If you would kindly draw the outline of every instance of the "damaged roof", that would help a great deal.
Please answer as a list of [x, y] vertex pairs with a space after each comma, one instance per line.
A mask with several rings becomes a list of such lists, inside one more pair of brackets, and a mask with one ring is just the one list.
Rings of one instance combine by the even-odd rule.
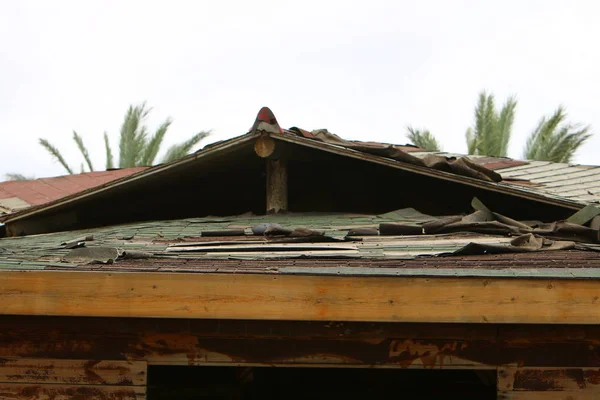
[[33, 206], [37, 206], [75, 194], [87, 189], [92, 188], [122, 177], [128, 176], [146, 169], [148, 167], [137, 167], [133, 168], [115, 169], [104, 171], [100, 171], [31, 180], [16, 180], [0, 182], [0, 215], [13, 213]]
[[[557, 163], [546, 161], [523, 161], [506, 158], [472, 155], [467, 156], [473, 161], [500, 174], [504, 184], [521, 186], [525, 190], [530, 190], [580, 202], [584, 204], [600, 204], [600, 166]], [[460, 157], [463, 155], [439, 152], [433, 153], [449, 157]], [[433, 152], [419, 151], [412, 154], [418, 157], [423, 157]]]
[[[526, 207], [534, 211], [532, 204], [548, 205], [569, 213], [599, 200], [593, 192], [597, 189], [596, 172], [599, 168], [513, 160], [505, 158], [475, 156], [463, 157], [455, 154], [426, 152], [414, 146], [403, 146], [370, 142], [347, 141], [325, 130], [308, 131], [298, 128], [282, 129], [270, 110], [264, 107], [259, 113], [253, 126], [247, 134], [225, 141], [212, 144], [199, 151], [173, 163], [160, 165], [49, 202], [0, 217], [7, 225], [10, 235], [40, 233], [71, 229], [78, 225], [74, 222], [69, 225], [56, 224], [58, 220], [79, 220], [77, 208], [87, 214], [87, 227], [127, 222], [121, 215], [105, 222], [98, 205], [112, 200], [119, 192], [123, 198], [117, 203], [125, 205], [124, 199], [131, 199], [130, 191], [139, 189], [142, 197], [134, 202], [150, 203], [157, 200], [152, 194], [164, 187], [164, 183], [174, 184], [181, 182], [182, 192], [173, 192], [170, 200], [150, 208], [163, 214], [152, 217], [150, 212], [146, 220], [181, 217], [179, 210], [188, 210], [185, 216], [226, 215], [257, 209], [243, 206], [249, 200], [234, 192], [222, 194], [239, 203], [235, 209], [228, 208], [225, 212], [215, 206], [218, 211], [205, 209], [200, 201], [194, 202], [183, 192], [199, 179], [193, 179], [197, 171], [213, 169], [216, 161], [224, 164], [223, 171], [229, 170], [228, 165], [243, 164], [252, 158], [269, 157], [260, 154], [259, 142], [268, 139], [266, 146], [282, 148], [290, 154], [302, 158], [303, 151], [311, 150], [304, 161], [312, 164], [314, 155], [324, 154], [341, 159], [353, 160], [409, 174], [478, 190], [477, 197], [483, 191], [528, 201]], [[218, 191], [203, 185], [206, 190], [200, 195], [199, 201], [210, 194], [217, 196]], [[402, 181], [386, 181], [385, 185], [403, 185]], [[423, 185], [416, 185], [411, 191], [423, 190]], [[11, 224], [20, 224], [19, 229], [11, 230]], [[261, 179], [258, 175], [265, 172], [256, 170], [257, 182]], [[442, 189], [457, 192], [455, 186]], [[512, 208], [525, 208], [522, 204], [514, 204]], [[163, 198], [170, 195], [168, 191], [160, 194]], [[177, 215], [167, 215], [165, 210], [170, 210]], [[37, 224], [36, 229], [30, 230], [31, 224]], [[185, 201], [189, 203], [185, 207], [179, 204]], [[122, 214], [132, 213], [124, 208]], [[244, 188], [246, 194], [251, 188]], [[110, 212], [119, 211], [113, 207]], [[187, 182], [181, 177], [187, 176]], [[494, 201], [488, 196], [487, 201]]]
[[80, 271], [224, 273], [374, 275], [548, 277], [565, 279], [600, 278], [600, 208], [591, 206], [577, 213], [568, 221], [550, 224], [533, 221], [516, 221], [488, 210], [480, 201], [473, 199], [474, 213], [464, 216], [430, 216], [411, 208], [398, 210], [380, 215], [304, 213], [277, 214], [268, 216], [244, 215], [218, 218], [213, 217], [149, 222], [57, 233], [0, 239], [0, 270], [65, 270]]
[[[550, 199], [563, 199], [583, 205], [593, 203], [600, 203], [600, 166], [593, 166], [537, 161], [518, 160], [505, 157], [499, 157], [428, 151], [413, 145], [399, 145], [375, 142], [347, 141], [324, 130], [318, 130], [310, 132], [297, 128], [293, 128], [282, 132], [291, 136], [298, 136], [311, 139], [332, 145], [337, 145], [373, 154], [379, 154], [388, 159], [397, 150], [411, 157], [426, 161], [433, 157], [455, 160], [467, 159], [473, 163], [497, 174], [497, 177], [487, 171], [488, 179], [482, 179], [496, 182], [501, 187], [517, 187], [523, 191], [539, 194]], [[397, 158], [402, 161], [415, 162], [402, 158]]]

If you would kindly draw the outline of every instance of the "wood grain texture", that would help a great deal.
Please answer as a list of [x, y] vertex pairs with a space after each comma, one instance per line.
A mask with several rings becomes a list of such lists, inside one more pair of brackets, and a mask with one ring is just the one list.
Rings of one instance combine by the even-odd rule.
[[499, 392], [497, 399], [500, 400], [597, 400], [600, 398], [597, 392], [584, 391], [556, 392], [543, 391], [541, 392]]
[[534, 368], [500, 367], [498, 371], [498, 387], [499, 394], [498, 399], [566, 399], [570, 400], [579, 399], [600, 399], [600, 369], [594, 368], [562, 368], [558, 367], [542, 368]]
[[91, 384], [128, 386], [133, 385], [146, 385], [147, 371], [146, 362], [136, 361], [115, 361], [40, 359], [0, 359], [0, 382], [9, 383], [32, 383], [75, 384], [80, 385]]
[[8, 315], [38, 315], [93, 316], [279, 320], [426, 322], [519, 323], [562, 324], [600, 324], [600, 281], [592, 280], [497, 279], [317, 276], [241, 274], [120, 273], [44, 271], [17, 272], [2, 272], [0, 283], [0, 301], [3, 305], [0, 313]]
[[281, 159], [275, 160], [268, 159], [266, 162], [267, 177], [266, 190], [266, 212], [278, 212], [288, 210], [288, 182], [287, 165], [286, 161]]
[[276, 150], [276, 141], [269, 136], [261, 136], [256, 139], [254, 146], [255, 153], [262, 158], [267, 158], [273, 156]]
[[146, 388], [139, 386], [120, 386], [98, 385], [72, 385], [50, 384], [22, 384], [0, 383], [0, 400], [109, 400], [142, 400], [146, 399]]
[[451, 324], [428, 324], [270, 321], [110, 318], [2, 316], [0, 320], [0, 359], [16, 358], [82, 360], [136, 360], [158, 365], [267, 365], [307, 367], [317, 365], [343, 367], [419, 368], [436, 369], [486, 369], [509, 366], [521, 366], [521, 370], [579, 370], [586, 367], [589, 371], [600, 370], [600, 345], [597, 326], [576, 326], [546, 325]]

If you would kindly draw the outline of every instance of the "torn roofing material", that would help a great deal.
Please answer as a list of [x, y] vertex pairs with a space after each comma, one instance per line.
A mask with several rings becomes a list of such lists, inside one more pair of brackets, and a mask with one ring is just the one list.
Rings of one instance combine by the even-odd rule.
[[[446, 154], [432, 155], [412, 146], [397, 146], [378, 143], [346, 141], [330, 134], [326, 135], [321, 131], [309, 132], [296, 128], [282, 130], [269, 108], [263, 108], [259, 113], [250, 133], [225, 141], [212, 144], [197, 152], [172, 163], [149, 168], [130, 177], [122, 178], [36, 207], [32, 207], [1, 218], [8, 224], [33, 218], [46, 218], [59, 210], [64, 211], [90, 199], [105, 199], [125, 188], [140, 187], [167, 176], [174, 177], [184, 173], [193, 167], [212, 167], [213, 160], [223, 160], [235, 152], [245, 151], [260, 137], [270, 137], [276, 141], [325, 153], [388, 167], [441, 181], [451, 182], [483, 190], [572, 210], [581, 209], [588, 202], [574, 198], [561, 197], [543, 189], [537, 184], [527, 185], [527, 181], [520, 180], [518, 175], [507, 176], [510, 180], [500, 180], [504, 177], [502, 170], [523, 167], [528, 163], [505, 159], [487, 158], [461, 158]], [[211, 212], [198, 209], [198, 215], [206, 215]], [[36, 233], [50, 232], [53, 227]], [[228, 162], [242, 162], [231, 158]], [[151, 197], [147, 196], [145, 201], [151, 201]]]
[[429, 154], [422, 158], [413, 156], [409, 150], [407, 152], [408, 146], [388, 145], [381, 143], [350, 141], [345, 140], [336, 135], [329, 132], [325, 129], [318, 130], [310, 132], [310, 135], [306, 135], [306, 131], [296, 128], [291, 128], [290, 131], [295, 132], [303, 137], [307, 137], [325, 143], [340, 146], [361, 152], [395, 160], [405, 163], [430, 168], [428, 169], [443, 171], [480, 180], [492, 182], [500, 182], [503, 178], [497, 173], [481, 165], [472, 162], [466, 157], [450, 158], [434, 154]]
[[[380, 215], [295, 213], [264, 216], [246, 215], [217, 218], [198, 218], [140, 223], [69, 232], [0, 239], [0, 270], [52, 270], [137, 272], [258, 273], [295, 273], [367, 275], [429, 275], [536, 277], [536, 271], [550, 268], [554, 277], [566, 279], [600, 277], [600, 263], [599, 250], [598, 228], [591, 228], [595, 216], [585, 221], [583, 225], [571, 223], [549, 226], [533, 221], [516, 221], [488, 210], [475, 201], [476, 212], [466, 216], [435, 217], [421, 213], [414, 209], [404, 209]], [[410, 235], [382, 229], [391, 225], [415, 227]], [[468, 268], [471, 272], [451, 272]], [[581, 269], [588, 269], [587, 275], [579, 273]]]
[[[547, 162], [516, 160], [507, 158], [426, 151], [413, 145], [398, 145], [374, 142], [347, 141], [342, 139], [338, 141], [331, 139], [332, 133], [323, 134], [327, 130], [319, 130], [311, 132], [293, 127], [278, 139], [299, 143], [299, 139], [312, 139], [319, 144], [315, 146], [329, 146], [351, 150], [370, 155], [379, 155], [380, 159], [387, 160], [391, 158], [405, 161], [408, 165], [422, 165], [427, 168], [419, 172], [427, 175], [427, 170], [435, 176], [451, 180], [455, 178], [466, 184], [471, 184], [500, 192], [510, 192], [515, 195], [525, 197], [531, 196], [537, 200], [558, 204], [575, 209], [589, 203], [600, 203], [600, 166], [591, 166], [560, 164]], [[538, 174], [541, 166], [551, 170]], [[447, 160], [445, 166], [436, 169], [430, 167], [442, 164]], [[470, 172], [461, 164], [465, 164], [476, 171]], [[478, 172], [474, 165], [482, 167]], [[489, 181], [497, 185], [486, 185]], [[474, 177], [478, 180], [473, 181], [469, 179]], [[466, 179], [459, 179], [462, 174]], [[555, 170], [551, 165], [556, 165]], [[450, 176], [445, 174], [451, 172]]]

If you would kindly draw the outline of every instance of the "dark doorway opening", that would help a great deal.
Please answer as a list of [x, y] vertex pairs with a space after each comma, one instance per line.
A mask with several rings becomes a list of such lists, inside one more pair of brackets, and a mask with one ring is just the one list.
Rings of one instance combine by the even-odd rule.
[[380, 399], [384, 400], [391, 399], [492, 399], [496, 399], [495, 371], [453, 370], [433, 370], [335, 368], [243, 367], [200, 367], [150, 366], [149, 370], [148, 383], [148, 400], [179, 400], [206, 399], [217, 400], [234, 399], [238, 400], [257, 399], [265, 400], [284, 399], [325, 399], [329, 400]]

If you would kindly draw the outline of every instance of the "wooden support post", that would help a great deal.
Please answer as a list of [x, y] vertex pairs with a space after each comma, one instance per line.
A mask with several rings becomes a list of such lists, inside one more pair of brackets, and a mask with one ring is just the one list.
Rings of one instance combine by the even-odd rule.
[[275, 213], [288, 210], [287, 170], [287, 163], [281, 156], [281, 148], [277, 145], [275, 140], [269, 136], [265, 135], [257, 139], [254, 146], [255, 153], [260, 157], [266, 159], [266, 213]]
[[557, 400], [588, 400], [600, 398], [600, 368], [563, 368], [559, 367], [541, 368], [498, 368], [498, 399], [507, 400], [540, 400], [544, 399]]
[[282, 211], [286, 211], [288, 207], [287, 167], [285, 160], [277, 159], [278, 160], [266, 159], [267, 164], [266, 205], [266, 209], [267, 213], [276, 213]]

